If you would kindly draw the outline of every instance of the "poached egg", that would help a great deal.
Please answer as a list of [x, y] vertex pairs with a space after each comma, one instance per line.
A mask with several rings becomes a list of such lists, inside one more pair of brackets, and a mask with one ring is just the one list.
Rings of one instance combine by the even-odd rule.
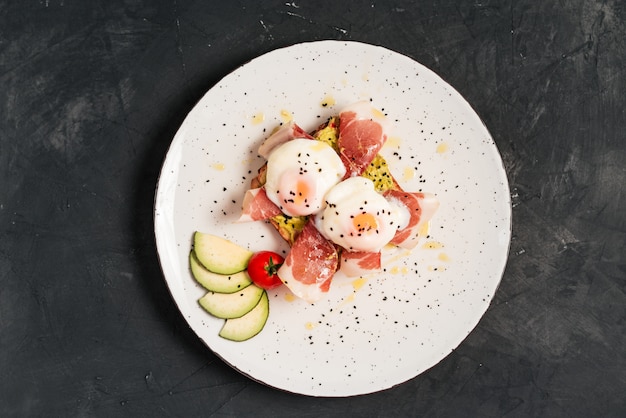
[[409, 215], [407, 211], [389, 201], [375, 190], [373, 182], [366, 178], [358, 176], [348, 178], [331, 188], [326, 195], [326, 205], [323, 211], [316, 217], [316, 225], [318, 229], [326, 238], [350, 251], [378, 252], [391, 241], [397, 230], [406, 226], [409, 220]]
[[274, 148], [268, 157], [265, 188], [268, 198], [281, 209], [283, 213], [289, 216], [305, 216], [317, 213], [325, 207], [325, 196], [332, 187], [339, 183], [346, 173], [346, 169], [340, 158], [331, 146], [324, 142], [303, 138], [296, 138]]

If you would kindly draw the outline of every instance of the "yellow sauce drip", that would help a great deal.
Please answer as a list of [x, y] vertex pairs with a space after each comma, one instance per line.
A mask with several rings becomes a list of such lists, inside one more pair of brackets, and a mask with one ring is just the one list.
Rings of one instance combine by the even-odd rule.
[[450, 261], [450, 259], [448, 255], [444, 253], [440, 253], [438, 256], [438, 259], [444, 262], [446, 262]]
[[364, 278], [359, 278], [352, 281], [352, 285], [355, 292], [362, 288], [366, 283], [367, 280]]
[[328, 95], [322, 100], [321, 105], [323, 107], [331, 107], [335, 105], [335, 100], [332, 96]]
[[388, 270], [390, 274], [397, 275], [397, 274], [401, 274], [405, 275], [409, 272], [409, 268], [405, 266], [404, 267], [394, 266]]
[[373, 108], [372, 111], [373, 116], [376, 118], [385, 118], [385, 114], [381, 111], [379, 109]]
[[284, 295], [284, 299], [288, 302], [292, 302], [295, 301], [296, 297], [291, 293], [287, 293]]
[[391, 136], [392, 137], [388, 137], [383, 146], [384, 147], [399, 149], [401, 144], [401, 140], [399, 137]]
[[439, 249], [444, 247], [443, 243], [436, 241], [427, 241], [423, 246], [424, 249]]
[[415, 171], [414, 169], [410, 167], [406, 167], [403, 172], [403, 181], [408, 181], [415, 177]]
[[318, 325], [312, 322], [308, 322], [305, 324], [305, 328], [308, 330], [312, 330]]
[[283, 109], [282, 111], [281, 109], [280, 115], [284, 123], [288, 123], [292, 121], [293, 119], [293, 115], [288, 111]]
[[428, 235], [429, 234], [430, 226], [430, 222], [425, 222], [421, 227], [418, 234], [419, 234], [420, 237], [424, 237]]
[[265, 115], [261, 112], [259, 112], [252, 117], [252, 120], [253, 124], [257, 125], [261, 123], [265, 120]]
[[220, 163], [215, 163], [211, 165], [212, 168], [216, 170], [223, 171], [225, 168], [224, 164]]
[[[395, 255], [386, 261], [385, 265], [389, 265], [392, 263], [397, 262], [402, 259], [407, 257], [411, 254], [411, 250], [402, 250], [401, 252]], [[388, 244], [388, 245], [384, 247], [388, 250], [396, 249], [399, 247], [396, 247], [392, 244]]]
[[448, 144], [446, 143], [442, 143], [437, 146], [436, 151], [437, 153], [441, 154], [445, 153], [448, 149]]
[[431, 272], [435, 271], [439, 272], [447, 270], [446, 269], [446, 267], [442, 266], [434, 266], [430, 265], [429, 267], [428, 265], [428, 271], [432, 271]]

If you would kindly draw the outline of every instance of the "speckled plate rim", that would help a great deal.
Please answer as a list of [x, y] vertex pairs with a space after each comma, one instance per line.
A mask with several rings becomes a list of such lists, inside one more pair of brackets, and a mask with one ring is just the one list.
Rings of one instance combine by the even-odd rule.
[[[185, 119], [171, 144], [163, 164], [155, 196], [155, 234], [160, 264], [172, 297], [192, 329], [215, 354], [238, 371], [254, 380], [282, 390], [312, 396], [338, 397], [367, 394], [397, 386], [437, 364], [459, 345], [474, 328], [487, 309], [504, 273], [511, 235], [511, 207], [507, 178], [498, 150], [483, 122], [460, 94], [433, 72], [410, 58], [385, 48], [353, 41], [318, 41], [294, 45], [269, 52], [243, 65], [225, 77], [207, 92]], [[419, 249], [410, 256], [394, 254], [387, 257], [385, 273], [367, 279], [367, 293], [385, 298], [402, 299], [412, 308], [361, 308], [371, 315], [372, 328], [382, 333], [374, 344], [373, 330], [361, 331], [370, 338], [354, 334], [354, 340], [340, 349], [328, 337], [325, 345], [334, 347], [329, 351], [319, 345], [313, 350], [310, 341], [333, 334], [347, 323], [345, 318], [337, 316], [330, 323], [320, 319], [344, 306], [362, 303], [364, 291], [345, 281], [332, 289], [329, 299], [314, 306], [291, 300], [285, 288], [270, 293], [271, 314], [264, 332], [244, 343], [232, 343], [216, 337], [221, 323], [201, 310], [196, 301], [204, 292], [193, 280], [187, 265], [192, 231], [197, 230], [219, 233], [252, 249], [285, 249], [269, 229], [261, 225], [250, 227], [258, 235], [250, 239], [250, 228], [222, 221], [218, 211], [232, 221], [246, 186], [245, 181], [235, 185], [230, 194], [232, 204], [225, 205], [220, 201], [206, 202], [207, 187], [192, 191], [196, 185], [223, 176], [223, 163], [210, 158], [209, 139], [216, 133], [227, 135], [231, 125], [242, 123], [236, 145], [247, 145], [246, 154], [252, 154], [266, 131], [281, 122], [286, 108], [293, 109], [293, 118], [308, 130], [349, 102], [367, 98], [397, 120], [401, 127], [412, 124], [410, 131], [431, 129], [431, 138], [426, 134], [410, 143], [405, 137], [408, 130], [398, 129], [399, 140], [385, 150], [390, 165], [403, 166], [402, 157], [413, 159], [419, 153], [419, 163], [409, 175], [394, 172], [406, 189], [416, 191], [424, 182], [424, 190], [437, 194], [442, 201], [441, 218], [433, 220], [433, 228], [441, 221], [442, 231], [431, 231], [429, 242], [443, 245], [448, 253]], [[259, 124], [258, 93], [253, 92], [260, 82], [280, 82], [282, 75], [272, 75], [268, 65], [282, 62], [304, 64], [296, 73], [319, 78], [301, 107], [288, 93], [294, 86], [278, 89], [274, 104], [264, 112], [273, 116]], [[223, 99], [221, 107], [236, 97], [232, 119], [222, 129], [206, 124], [207, 114], [221, 111], [215, 106]], [[405, 335], [386, 334], [395, 314], [397, 318], [416, 315]], [[247, 181], [252, 168], [260, 166], [259, 160], [246, 157], [235, 171]], [[467, 241], [461, 245], [450, 238], [462, 232], [480, 236], [483, 250], [474, 251], [477, 241]], [[259, 356], [260, 347], [271, 347], [277, 340], [283, 348], [286, 340], [297, 347], [291, 352], [274, 354], [271, 348]], [[446, 282], [446, 277], [458, 274], [479, 276], [462, 287]], [[462, 139], [432, 138], [432, 130], [447, 127], [450, 136], [465, 132]], [[398, 118], [407, 99], [422, 111], [409, 117]], [[489, 198], [489, 209], [482, 207], [480, 217], [472, 207], [476, 195]], [[181, 214], [181, 200], [193, 203], [194, 199], [203, 202], [190, 212]], [[450, 297], [463, 308], [439, 309]], [[469, 190], [467, 196], [457, 195], [463, 177]], [[434, 348], [425, 347], [424, 327], [429, 327], [430, 341]], [[457, 171], [469, 168], [475, 171], [471, 177], [458, 176]], [[204, 171], [197, 179], [188, 177], [185, 171]], [[385, 60], [385, 74], [381, 75], [376, 59]], [[444, 176], [436, 185], [421, 178]], [[365, 59], [368, 63], [355, 65], [349, 63], [350, 58]], [[459, 258], [461, 246], [469, 252], [468, 259]], [[289, 369], [276, 370], [277, 362], [289, 364]], [[336, 101], [336, 106], [321, 107], [321, 102]], [[481, 223], [478, 227], [464, 228], [469, 221]], [[301, 314], [311, 319], [305, 323], [297, 323]], [[326, 360], [310, 359], [320, 351]], [[486, 251], [494, 251], [487, 260], [482, 257]], [[398, 351], [394, 359], [382, 358], [389, 355]], [[417, 282], [410, 282], [407, 276], [418, 277]], [[345, 59], [346, 68], [335, 65]], [[360, 317], [347, 315], [352, 323]], [[326, 66], [331, 60], [335, 67], [328, 70]], [[445, 165], [459, 164], [455, 170]], [[223, 142], [211, 146], [226, 147]], [[361, 346], [370, 343], [367, 351]]]

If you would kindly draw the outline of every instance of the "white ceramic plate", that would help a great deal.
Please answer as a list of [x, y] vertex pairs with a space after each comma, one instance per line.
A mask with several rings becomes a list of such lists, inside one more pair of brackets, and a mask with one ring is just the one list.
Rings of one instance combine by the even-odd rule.
[[[192, 329], [216, 355], [248, 377], [286, 391], [315, 396], [347, 396], [375, 392], [405, 382], [438, 363], [463, 341], [487, 309], [502, 276], [508, 255], [511, 215], [508, 183], [499, 153], [487, 129], [467, 102], [441, 78], [414, 60], [381, 47], [354, 42], [320, 41], [279, 49], [252, 60], [224, 78], [203, 97], [188, 116], [172, 142], [162, 169], [156, 196], [155, 219], [156, 240], [162, 268], [173, 298]], [[335, 279], [327, 298], [313, 306], [293, 297], [284, 287], [270, 293], [270, 316], [264, 330], [250, 341], [235, 343], [217, 336], [223, 322], [203, 312], [196, 301], [206, 292], [193, 280], [187, 265], [194, 230], [221, 235], [249, 249], [285, 251], [287, 247], [272, 228], [263, 222], [236, 224], [245, 190], [264, 161], [256, 153], [258, 146], [273, 128], [292, 117], [302, 127], [309, 131], [347, 105], [360, 100], [370, 100], [394, 122], [395, 132], [383, 149], [393, 173], [406, 191], [430, 191], [439, 197], [441, 206], [431, 223], [429, 236], [412, 253], [386, 253], [384, 273], [358, 280]]]

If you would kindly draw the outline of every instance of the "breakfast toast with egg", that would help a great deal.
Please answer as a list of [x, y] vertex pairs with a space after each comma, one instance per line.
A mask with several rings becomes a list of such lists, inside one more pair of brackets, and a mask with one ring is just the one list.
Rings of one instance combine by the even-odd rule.
[[[377, 154], [361, 175], [371, 180], [374, 184], [376, 190], [380, 193], [384, 193], [390, 190], [400, 191], [402, 190], [390, 171], [386, 161], [382, 155]], [[307, 222], [309, 216], [290, 216], [283, 213], [270, 217], [269, 221], [279, 233], [281, 237], [287, 241], [291, 246]], [[340, 152], [338, 143], [339, 133], [340, 121], [338, 116], [333, 116], [309, 134], [312, 140], [316, 140], [324, 142], [331, 146], [339, 155]], [[251, 180], [251, 187], [254, 189], [262, 187], [266, 183], [267, 161], [258, 171], [257, 176]]]
[[331, 279], [337, 271], [351, 277], [382, 271], [382, 249], [388, 245], [411, 250], [428, 229], [428, 223], [440, 204], [434, 194], [404, 191], [393, 176], [381, 151], [391, 129], [389, 121], [383, 113], [362, 100], [345, 108], [336, 116], [331, 117], [309, 134], [292, 121], [281, 126], [262, 142], [257, 153], [267, 161], [258, 171], [244, 197], [240, 222], [268, 220], [291, 247], [277, 273], [282, 282], [296, 295], [312, 303], [328, 291]]

